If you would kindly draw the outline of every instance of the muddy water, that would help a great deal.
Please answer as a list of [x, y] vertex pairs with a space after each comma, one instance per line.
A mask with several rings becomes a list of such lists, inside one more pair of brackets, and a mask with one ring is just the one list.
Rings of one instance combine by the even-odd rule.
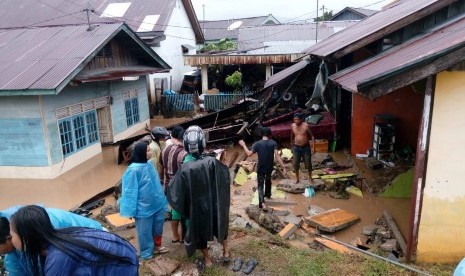
[[293, 213], [297, 215], [308, 216], [307, 208], [312, 205], [316, 205], [327, 210], [335, 208], [339, 208], [355, 214], [360, 217], [360, 221], [349, 227], [334, 234], [340, 241], [349, 242], [356, 237], [363, 237], [362, 230], [364, 226], [372, 224], [375, 220], [383, 215], [383, 210], [387, 210], [394, 219], [405, 240], [408, 233], [408, 224], [410, 213], [410, 199], [381, 198], [365, 193], [363, 198], [351, 195], [349, 200], [333, 199], [323, 192], [317, 192], [316, 196], [312, 198], [306, 198], [301, 195], [292, 195], [289, 197], [299, 203], [294, 208]]
[[0, 192], [1, 196], [0, 205], [0, 209], [19, 204], [43, 204], [49, 207], [53, 207], [65, 209], [70, 209], [93, 196], [117, 184], [126, 169], [125, 165], [117, 165], [117, 147], [104, 147], [101, 155], [99, 155], [83, 163], [64, 174], [52, 180], [16, 179], [0, 179]]
[[[70, 209], [75, 207], [84, 201], [101, 192], [117, 184], [120, 180], [126, 169], [126, 165], [117, 165], [117, 147], [104, 147], [101, 154], [83, 163], [64, 174], [54, 179], [49, 180], [19, 179], [5, 179], [0, 178], [0, 210], [14, 205], [23, 204], [41, 204], [51, 207], [66, 209]], [[164, 119], [160, 116], [156, 116], [151, 122], [151, 126], [166, 126], [184, 121], [188, 118], [176, 118]]]
[[[0, 179], [0, 210], [13, 205], [39, 203], [51, 207], [69, 209], [74, 207], [98, 193], [118, 183], [126, 168], [126, 165], [117, 165], [117, 147], [104, 147], [102, 154], [85, 162], [61, 176], [52, 180], [36, 180]], [[316, 205], [325, 209], [340, 208], [358, 215], [361, 219], [358, 223], [334, 234], [337, 238], [345, 242], [349, 242], [354, 238], [361, 235], [363, 226], [372, 224], [376, 218], [381, 217], [384, 208], [392, 215], [405, 239], [408, 231], [408, 223], [410, 212], [410, 199], [400, 199], [380, 198], [364, 192], [364, 199], [352, 195], [349, 200], [333, 199], [323, 192], [318, 192], [316, 196], [310, 199], [300, 195], [287, 194], [287, 198], [298, 203], [284, 207], [296, 215], [307, 216], [307, 206]], [[237, 208], [242, 209], [249, 205], [253, 193], [252, 188], [255, 183], [241, 187], [236, 187], [231, 190], [242, 189], [241, 196], [232, 195], [233, 203], [232, 209]], [[151, 126], [167, 126], [184, 121], [186, 118], [163, 119], [158, 116], [151, 122]], [[239, 152], [236, 162], [240, 161], [244, 155], [242, 149], [238, 146], [227, 149], [226, 162], [228, 162], [234, 152]], [[255, 160], [257, 156], [253, 156], [246, 160]], [[273, 181], [274, 186], [279, 181]]]

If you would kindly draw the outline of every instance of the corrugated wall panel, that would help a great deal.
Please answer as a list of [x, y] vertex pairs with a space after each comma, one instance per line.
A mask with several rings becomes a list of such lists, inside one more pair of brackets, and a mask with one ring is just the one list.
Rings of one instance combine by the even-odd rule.
[[191, 94], [181, 94], [177, 95], [165, 95], [166, 109], [166, 111], [193, 111], [194, 109], [193, 95]]

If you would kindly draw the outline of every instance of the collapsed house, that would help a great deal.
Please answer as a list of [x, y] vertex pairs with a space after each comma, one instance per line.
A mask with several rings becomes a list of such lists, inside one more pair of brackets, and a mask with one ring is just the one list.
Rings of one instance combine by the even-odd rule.
[[[271, 77], [266, 86], [284, 87], [302, 72], [312, 66], [321, 65], [323, 61], [328, 67], [327, 99], [322, 98], [338, 121], [337, 134], [338, 144], [349, 148], [352, 155], [368, 153], [381, 160], [394, 160], [399, 154], [398, 149], [408, 146], [414, 149], [415, 157], [409, 226], [407, 241], [407, 259], [422, 262], [454, 262], [463, 258], [465, 240], [460, 233], [465, 224], [463, 217], [453, 210], [460, 210], [463, 205], [465, 190], [461, 184], [460, 164], [463, 154], [459, 142], [464, 134], [458, 127], [463, 119], [460, 103], [463, 96], [459, 91], [463, 85], [463, 29], [465, 10], [465, 1], [407, 0], [393, 3], [379, 12], [311, 47], [304, 52], [309, 56], [309, 62], [303, 61]], [[315, 75], [307, 85], [314, 85]]]

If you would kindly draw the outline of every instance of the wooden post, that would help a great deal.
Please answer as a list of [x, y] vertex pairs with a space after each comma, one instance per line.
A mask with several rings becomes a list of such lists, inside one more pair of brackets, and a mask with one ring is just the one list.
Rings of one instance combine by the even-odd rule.
[[208, 64], [202, 64], [201, 66], [201, 70], [202, 88], [202, 93], [206, 93], [208, 89]]
[[435, 81], [435, 75], [427, 78], [426, 88], [424, 101], [423, 114], [418, 135], [415, 163], [415, 168], [413, 180], [413, 189], [411, 203], [410, 224], [409, 222], [408, 244], [406, 258], [408, 262], [412, 261], [413, 257], [416, 253], [416, 249], [418, 238], [418, 233], [423, 195], [423, 191], [426, 171], [426, 165], [427, 161], [426, 157], [428, 152], [433, 105]]
[[407, 253], [407, 245], [394, 220], [391, 215], [385, 210], [383, 211], [383, 216], [385, 219], [387, 224], [392, 231], [404, 255], [404, 257]]

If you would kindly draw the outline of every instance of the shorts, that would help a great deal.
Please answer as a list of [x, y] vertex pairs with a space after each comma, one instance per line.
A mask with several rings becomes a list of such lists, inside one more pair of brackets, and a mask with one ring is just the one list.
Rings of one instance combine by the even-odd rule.
[[180, 221], [181, 219], [181, 214], [176, 211], [177, 210], [172, 209], [171, 211], [172, 217], [170, 218], [174, 221]]
[[303, 147], [295, 145], [293, 145], [293, 154], [294, 166], [295, 168], [299, 168], [302, 160], [303, 155], [304, 163], [307, 169], [311, 169], [311, 150], [309, 145], [303, 146]]

